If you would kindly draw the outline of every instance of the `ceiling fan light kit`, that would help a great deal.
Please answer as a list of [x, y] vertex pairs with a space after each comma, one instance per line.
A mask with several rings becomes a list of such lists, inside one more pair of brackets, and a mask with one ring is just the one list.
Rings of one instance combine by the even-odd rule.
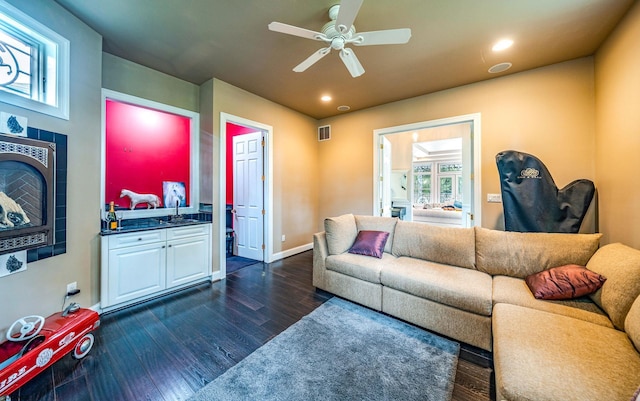
[[332, 49], [338, 51], [340, 57], [350, 74], [354, 77], [362, 75], [365, 71], [353, 50], [344, 46], [350, 45], [361, 46], [395, 44], [403, 44], [408, 42], [411, 36], [411, 30], [407, 28], [376, 31], [357, 33], [353, 23], [364, 0], [343, 0], [341, 4], [330, 7], [329, 12], [330, 21], [323, 26], [321, 33], [278, 22], [269, 23], [268, 28], [272, 31], [324, 42], [327, 46], [320, 49], [292, 69], [296, 72], [303, 72], [328, 54]]

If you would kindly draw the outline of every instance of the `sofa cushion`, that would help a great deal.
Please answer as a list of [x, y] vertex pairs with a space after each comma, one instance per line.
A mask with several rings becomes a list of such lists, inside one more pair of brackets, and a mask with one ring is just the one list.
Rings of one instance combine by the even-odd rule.
[[394, 236], [395, 228], [398, 221], [398, 218], [356, 215], [355, 217], [356, 225], [358, 231], [365, 230], [384, 231], [390, 233], [384, 249], [384, 252], [391, 253]]
[[396, 258], [387, 253], [383, 253], [381, 259], [374, 258], [367, 256], [345, 253], [337, 255], [331, 255], [326, 258], [325, 263], [327, 270], [338, 272], [355, 278], [377, 284], [380, 284], [380, 273], [383, 266], [390, 263]]
[[626, 317], [625, 322], [625, 331], [635, 345], [636, 349], [640, 352], [640, 297], [638, 297], [633, 304]]
[[381, 282], [384, 286], [416, 296], [470, 312], [490, 317], [492, 306], [492, 288], [491, 277], [486, 274], [470, 269], [405, 257], [401, 257], [382, 267]]
[[571, 299], [581, 297], [592, 293], [599, 289], [606, 280], [604, 276], [589, 270], [582, 266], [572, 264], [553, 268], [531, 275], [527, 276], [525, 280], [534, 297], [538, 299], [553, 300]]
[[526, 283], [523, 279], [505, 276], [493, 276], [493, 299], [494, 305], [498, 303], [506, 303], [549, 312], [575, 318], [604, 326], [605, 327], [613, 328], [613, 325], [605, 312], [587, 296], [569, 300], [540, 300], [535, 298], [529, 289]]
[[608, 279], [599, 290], [590, 296], [609, 316], [616, 328], [623, 330], [626, 316], [635, 300], [640, 294], [640, 251], [619, 243], [604, 245], [593, 256], [587, 265], [588, 269], [603, 275]]
[[475, 241], [473, 228], [440, 227], [422, 223], [402, 221], [397, 222], [392, 250], [393, 255], [397, 257], [404, 256], [450, 265], [463, 267], [475, 270]]
[[475, 227], [476, 247], [476, 262], [478, 270], [494, 275], [503, 275], [521, 278], [554, 267], [570, 264], [575, 264], [585, 266], [598, 247], [601, 234], [578, 234], [509, 232]]
[[362, 255], [375, 257], [379, 259], [382, 258], [382, 254], [389, 236], [389, 232], [379, 231], [360, 230], [357, 235], [354, 243], [348, 251], [349, 253]]
[[352, 245], [358, 232], [353, 214], [347, 214], [336, 217], [325, 218], [324, 223], [328, 250], [330, 255], [340, 254], [346, 252]]
[[493, 313], [493, 355], [496, 383], [496, 392], [506, 400], [628, 400], [637, 387], [640, 376], [640, 355], [624, 332], [569, 317], [514, 305], [496, 304]]

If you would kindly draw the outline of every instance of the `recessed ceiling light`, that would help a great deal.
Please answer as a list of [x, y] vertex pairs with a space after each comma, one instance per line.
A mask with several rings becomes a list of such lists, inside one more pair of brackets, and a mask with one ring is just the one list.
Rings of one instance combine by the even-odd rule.
[[337, 109], [339, 111], [346, 111], [350, 110], [350, 106], [344, 105], [340, 105], [342, 106], [338, 106]]
[[328, 102], [332, 100], [332, 97], [328, 95], [323, 95], [321, 98], [322, 101], [324, 102]]
[[512, 46], [513, 44], [513, 40], [507, 39], [503, 39], [494, 44], [492, 48], [493, 51], [501, 51], [506, 49]]
[[507, 62], [503, 62], [495, 65], [489, 68], [488, 71], [490, 73], [499, 73], [507, 70], [512, 67], [512, 63]]

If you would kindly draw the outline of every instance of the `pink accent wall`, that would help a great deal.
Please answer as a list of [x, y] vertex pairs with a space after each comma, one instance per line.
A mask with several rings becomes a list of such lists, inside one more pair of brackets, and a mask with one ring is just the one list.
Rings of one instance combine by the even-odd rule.
[[[190, 160], [190, 118], [130, 104], [106, 100], [106, 150], [105, 205], [114, 200], [116, 205], [129, 208], [129, 198], [120, 198], [120, 190], [126, 189], [139, 193], [149, 193], [157, 195], [162, 199], [162, 181], [171, 181], [184, 182], [186, 189], [187, 205], [190, 205], [189, 194]], [[147, 208], [145, 203], [137, 208]]]
[[256, 128], [241, 126], [231, 123], [227, 123], [226, 128], [226, 204], [233, 204], [233, 137], [239, 135], [246, 134], [258, 131]]

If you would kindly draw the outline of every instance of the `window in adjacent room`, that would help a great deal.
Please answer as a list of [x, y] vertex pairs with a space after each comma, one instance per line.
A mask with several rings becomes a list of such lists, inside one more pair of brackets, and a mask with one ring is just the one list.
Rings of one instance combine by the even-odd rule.
[[438, 190], [440, 203], [451, 203], [462, 200], [462, 193], [461, 189], [462, 185], [462, 163], [457, 161], [455, 162], [450, 162], [438, 163], [438, 171], [439, 183]]
[[68, 119], [69, 53], [69, 41], [5, 2], [0, 0], [0, 101], [60, 118]]
[[418, 204], [432, 203], [431, 194], [431, 189], [432, 163], [414, 163], [413, 170], [414, 183], [413, 188], [414, 192], [413, 203]]

